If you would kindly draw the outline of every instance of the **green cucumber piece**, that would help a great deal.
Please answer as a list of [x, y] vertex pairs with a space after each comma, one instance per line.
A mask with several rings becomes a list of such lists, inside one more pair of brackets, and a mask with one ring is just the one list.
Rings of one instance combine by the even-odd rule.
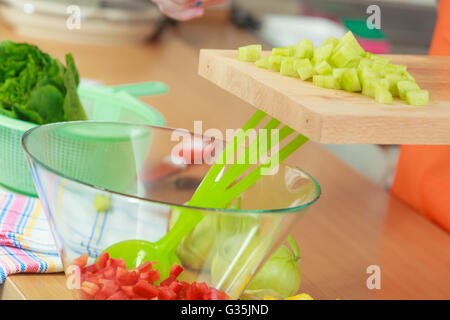
[[373, 61], [381, 61], [385, 63], [386, 64], [387, 64], [391, 61], [388, 58], [384, 57], [382, 57], [378, 55], [368, 52], [366, 52], [363, 56]]
[[357, 71], [359, 79], [362, 85], [364, 85], [365, 81], [369, 80], [370, 79], [377, 79], [378, 77], [377, 73], [370, 68], [371, 67], [364, 66], [360, 68]]
[[333, 46], [334, 49], [339, 43], [339, 40], [332, 36], [331, 36], [325, 40], [322, 44], [323, 47], [323, 45], [332, 44]]
[[299, 43], [293, 46], [295, 52], [294, 55], [297, 58], [304, 58], [308, 59], [312, 58], [314, 46], [312, 41], [308, 39], [302, 39]]
[[371, 68], [373, 71], [377, 72], [377, 73], [380, 77], [384, 77], [388, 72], [388, 64], [381, 61], [375, 60], [372, 65]]
[[319, 47], [314, 48], [313, 53], [313, 60], [315, 65], [318, 64], [323, 61], [328, 59], [332, 53], [333, 51], [333, 45], [331, 44], [327, 44]]
[[409, 105], [419, 106], [423, 106], [428, 104], [429, 102], [429, 92], [426, 90], [410, 90], [406, 92], [406, 100]]
[[345, 91], [354, 92], [358, 92], [362, 90], [361, 86], [356, 69], [352, 68], [353, 69], [349, 69], [343, 73], [340, 79], [340, 83], [342, 87]]
[[401, 75], [394, 73], [389, 73], [385, 75], [385, 79], [389, 82], [389, 91], [391, 92], [392, 96], [399, 96], [399, 92], [398, 90], [397, 83], [403, 79]]
[[312, 65], [309, 59], [298, 59], [294, 61], [294, 68], [297, 72], [300, 78], [305, 81], [311, 78], [315, 73], [314, 67]]
[[279, 72], [281, 67], [282, 59], [283, 61], [282, 56], [270, 56], [268, 61], [269, 65], [269, 70]]
[[346, 68], [335, 68], [334, 70], [333, 68], [332, 75], [335, 77], [339, 79], [342, 77], [343, 73], [344, 73], [348, 70], [350, 69]]
[[323, 61], [321, 62], [315, 66], [315, 71], [320, 75], [326, 75], [331, 74], [333, 69], [332, 68], [326, 61]]
[[420, 88], [417, 83], [407, 80], [403, 80], [398, 82], [397, 81], [397, 86], [399, 93], [400, 98], [403, 100], [407, 99], [406, 98], [406, 94], [408, 91], [415, 90], [420, 90]]
[[255, 64], [257, 67], [267, 69], [269, 68], [269, 57], [271, 56], [266, 56], [264, 57], [263, 57], [256, 61]]
[[404, 72], [406, 72], [406, 65], [399, 65], [391, 64], [387, 64], [386, 67], [386, 73], [392, 73], [396, 74], [403, 75]]
[[389, 86], [388, 80], [375, 78], [376, 79], [366, 79], [362, 85], [362, 94], [372, 98], [375, 98], [375, 91], [377, 86], [380, 86], [387, 90], [388, 90]]
[[260, 45], [247, 45], [249, 46], [245, 46], [238, 48], [238, 60], [248, 62], [254, 62], [261, 58], [262, 46]]
[[377, 102], [385, 104], [392, 104], [393, 102], [393, 98], [391, 93], [388, 88], [387, 89], [385, 85], [383, 85], [381, 81], [375, 82], [375, 86], [374, 97]]
[[339, 41], [338, 45], [335, 48], [335, 52], [336, 52], [341, 49], [341, 47], [347, 45], [353, 48], [353, 49], [356, 53], [358, 56], [362, 56], [366, 54], [365, 50], [361, 47], [351, 31], [348, 31]]
[[284, 75], [285, 76], [295, 77], [299, 77], [299, 76], [295, 68], [294, 67], [294, 58], [287, 58], [282, 60], [280, 68], [280, 74]]
[[341, 87], [337, 78], [331, 75], [314, 75], [313, 78], [313, 85], [320, 87], [331, 89], [341, 89]]
[[282, 48], [273, 48], [272, 50], [272, 54], [273, 56], [277, 56], [290, 57], [294, 55], [295, 51], [296, 50], [292, 47], [284, 47]]
[[348, 44], [343, 44], [339, 49], [335, 50], [331, 57], [331, 61], [336, 67], [340, 68], [347, 67], [352, 61], [356, 61], [359, 57], [357, 50], [355, 50], [352, 46]]
[[374, 62], [370, 59], [366, 58], [361, 58], [359, 61], [358, 69], [360, 69], [364, 67], [364, 66], [368, 67], [372, 67], [373, 63]]

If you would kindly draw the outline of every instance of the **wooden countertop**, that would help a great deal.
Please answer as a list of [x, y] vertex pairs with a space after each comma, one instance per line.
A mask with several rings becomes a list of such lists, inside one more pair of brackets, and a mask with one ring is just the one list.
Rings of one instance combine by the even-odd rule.
[[[294, 234], [301, 248], [302, 292], [306, 292], [318, 299], [450, 299], [450, 237], [446, 232], [389, 195], [386, 191], [370, 182], [317, 144], [309, 142], [289, 160], [311, 173], [321, 184], [323, 191], [321, 199], [296, 226]], [[229, 25], [223, 15], [212, 14], [205, 18], [184, 24], [178, 28], [167, 31], [158, 43], [132, 47], [99, 47], [49, 42], [19, 36], [0, 25], [1, 38], [35, 43], [52, 55], [62, 58], [66, 52], [72, 52], [76, 58], [82, 77], [102, 81], [106, 84], [122, 84], [132, 82], [155, 80], [163, 81], [170, 86], [170, 95], [146, 98], [146, 102], [154, 106], [163, 113], [169, 126], [193, 129], [193, 120], [203, 120], [203, 129], [214, 128], [239, 128], [254, 111], [252, 107], [198, 76], [197, 71], [198, 53], [200, 48], [218, 48], [231, 49], [254, 41], [250, 35]], [[61, 274], [26, 274], [10, 276], [0, 290], [0, 297], [4, 299], [71, 299], [71, 294], [65, 287], [65, 277]], [[369, 275], [365, 272], [370, 265], [378, 265], [381, 270], [381, 290], [369, 290], [365, 284]]]

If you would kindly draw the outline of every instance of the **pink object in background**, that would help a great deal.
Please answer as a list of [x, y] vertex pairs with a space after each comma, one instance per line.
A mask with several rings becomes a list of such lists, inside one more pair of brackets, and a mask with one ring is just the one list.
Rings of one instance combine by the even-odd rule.
[[387, 54], [391, 51], [391, 47], [389, 43], [386, 39], [378, 40], [363, 38], [357, 38], [358, 41], [362, 48], [366, 51], [376, 54]]

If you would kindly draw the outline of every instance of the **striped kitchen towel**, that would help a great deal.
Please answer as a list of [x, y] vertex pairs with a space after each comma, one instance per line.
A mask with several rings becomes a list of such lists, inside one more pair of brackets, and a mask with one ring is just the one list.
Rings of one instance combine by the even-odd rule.
[[4, 282], [7, 276], [11, 274], [27, 272], [38, 273], [58, 272], [62, 271], [62, 264], [58, 253], [47, 221], [39, 200], [37, 199], [24, 196], [0, 192], [0, 285]]

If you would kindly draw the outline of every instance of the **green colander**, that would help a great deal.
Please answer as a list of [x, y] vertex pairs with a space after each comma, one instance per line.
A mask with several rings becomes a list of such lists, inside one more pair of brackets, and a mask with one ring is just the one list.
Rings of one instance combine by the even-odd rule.
[[[78, 91], [81, 101], [89, 120], [98, 120], [128, 122], [164, 126], [166, 121], [161, 114], [151, 107], [136, 99], [136, 97], [166, 93], [169, 90], [165, 84], [158, 82], [148, 82], [111, 87], [93, 85], [80, 85]], [[32, 196], [37, 196], [35, 189], [23, 151], [21, 147], [21, 140], [23, 133], [35, 126], [35, 124], [15, 119], [0, 115], [0, 185], [16, 192]]]

